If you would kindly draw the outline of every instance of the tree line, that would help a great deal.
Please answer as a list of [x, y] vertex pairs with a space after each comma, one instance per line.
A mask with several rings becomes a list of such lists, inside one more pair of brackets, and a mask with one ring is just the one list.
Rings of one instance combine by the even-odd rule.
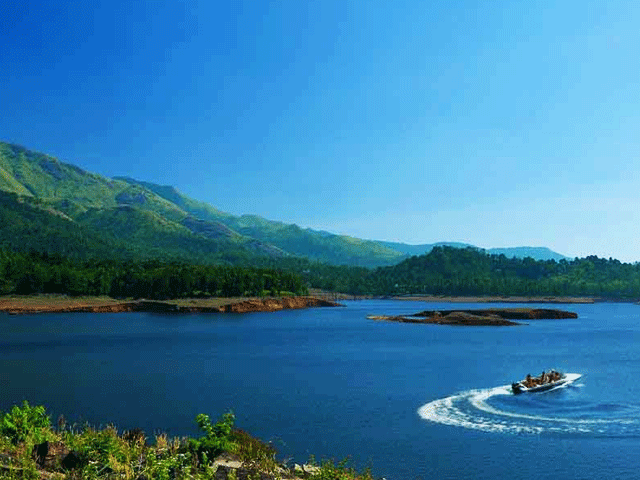
[[362, 267], [332, 265], [297, 257], [275, 259], [266, 257], [235, 265], [212, 265], [173, 261], [117, 259], [81, 259], [32, 250], [28, 252], [0, 248], [0, 294], [58, 293], [72, 295], [106, 295], [116, 298], [145, 298], [158, 299], [206, 296], [249, 296], [278, 295], [284, 292], [306, 294], [309, 288], [360, 295], [394, 295], [417, 294], [439, 295], [590, 296], [608, 299], [640, 299], [640, 263], [633, 264], [590, 256], [582, 259], [537, 261], [531, 258], [509, 258], [504, 255], [489, 255], [478, 249], [441, 246], [424, 255], [410, 257], [394, 266], [369, 269]]
[[99, 260], [73, 260], [66, 257], [33, 251], [23, 253], [0, 248], [0, 294], [56, 294], [101, 296], [105, 295], [117, 298], [141, 298], [160, 299], [211, 296], [225, 297], [279, 295], [286, 293], [302, 295], [307, 293], [307, 288], [301, 277], [292, 272], [269, 268], [265, 268], [219, 265], [198, 265], [179, 262], [162, 262], [158, 260], [137, 261]]
[[441, 246], [424, 255], [413, 256], [394, 266], [377, 268], [366, 275], [352, 278], [350, 293], [384, 295], [422, 294], [445, 295], [465, 295], [590, 296], [614, 299], [631, 299], [640, 298], [640, 263], [624, 263], [611, 258], [605, 259], [594, 256], [571, 260], [535, 260], [531, 258], [510, 258], [503, 255], [489, 255], [475, 248], [457, 248]]

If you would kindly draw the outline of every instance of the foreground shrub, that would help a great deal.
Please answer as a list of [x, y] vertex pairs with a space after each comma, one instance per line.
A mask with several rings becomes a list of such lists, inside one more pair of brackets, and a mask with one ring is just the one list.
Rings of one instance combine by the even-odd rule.
[[43, 406], [30, 406], [28, 402], [24, 401], [21, 407], [17, 405], [13, 407], [11, 411], [3, 415], [0, 420], [0, 434], [8, 438], [14, 445], [25, 441], [30, 438], [36, 443], [44, 440], [47, 432], [50, 428], [50, 419]]
[[235, 451], [237, 446], [231, 438], [235, 417], [232, 413], [226, 413], [222, 417], [216, 424], [212, 424], [209, 416], [205, 414], [199, 414], [196, 418], [196, 422], [201, 430], [205, 433], [205, 436], [198, 439], [189, 439], [188, 445], [189, 451], [196, 455], [200, 464], [206, 464], [220, 454], [226, 451], [231, 452]]
[[[168, 438], [164, 433], [155, 437], [155, 444], [147, 444], [144, 432], [137, 428], [119, 435], [112, 425], [99, 430], [87, 426], [79, 430], [64, 427], [64, 421], [58, 430], [53, 430], [43, 406], [32, 407], [26, 402], [6, 413], [0, 412], [0, 478], [28, 480], [56, 479], [77, 480], [141, 480], [202, 480], [246, 478], [253, 480], [269, 478], [282, 479], [286, 470], [275, 459], [276, 452], [272, 445], [263, 442], [242, 431], [233, 428], [235, 418], [232, 413], [224, 414], [214, 425], [206, 414], [196, 416], [196, 422], [205, 436], [198, 438]], [[359, 473], [344, 462], [339, 463], [327, 462], [308, 470], [302, 477], [314, 480], [373, 480], [369, 472]], [[240, 470], [227, 467], [220, 472], [212, 460], [224, 452], [230, 453], [243, 464]]]
[[[338, 463], [331, 461], [323, 461], [314, 473], [310, 476], [310, 480], [374, 480], [368, 468], [364, 473], [359, 473], [355, 468], [348, 466], [349, 460], [345, 459]], [[312, 456], [309, 463], [313, 464], [314, 460]]]
[[272, 445], [265, 443], [258, 439], [241, 430], [235, 429], [231, 435], [232, 441], [235, 445], [235, 452], [244, 466], [251, 472], [260, 472], [270, 474], [275, 474], [279, 468], [275, 458], [277, 452]]

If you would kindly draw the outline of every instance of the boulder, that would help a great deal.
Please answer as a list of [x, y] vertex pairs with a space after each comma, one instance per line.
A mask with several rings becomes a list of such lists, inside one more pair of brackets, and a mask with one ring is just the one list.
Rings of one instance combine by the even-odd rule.
[[32, 457], [40, 467], [49, 470], [54, 470], [60, 468], [64, 459], [68, 456], [69, 452], [68, 448], [61, 442], [50, 442], [46, 441], [42, 443], [35, 445], [32, 450]]
[[48, 455], [49, 449], [49, 443], [50, 442], [46, 441], [39, 444], [34, 445], [32, 449], [32, 457], [36, 463], [42, 467], [44, 466], [46, 456]]
[[70, 451], [64, 458], [61, 463], [62, 468], [66, 470], [73, 470], [79, 467], [82, 462], [79, 454], [75, 451]]

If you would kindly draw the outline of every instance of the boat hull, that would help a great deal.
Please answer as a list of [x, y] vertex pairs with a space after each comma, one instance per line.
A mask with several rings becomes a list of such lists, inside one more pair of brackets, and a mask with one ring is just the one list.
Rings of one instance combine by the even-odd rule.
[[534, 393], [546, 391], [550, 390], [556, 387], [564, 384], [568, 382], [568, 378], [563, 378], [553, 382], [549, 382], [541, 385], [537, 385], [533, 387], [528, 387], [524, 386], [521, 382], [513, 383], [512, 388], [514, 394], [529, 393]]

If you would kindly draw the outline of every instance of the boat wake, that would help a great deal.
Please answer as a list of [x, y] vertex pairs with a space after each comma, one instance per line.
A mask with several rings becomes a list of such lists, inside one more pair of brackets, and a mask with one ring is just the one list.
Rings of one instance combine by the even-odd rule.
[[620, 405], [590, 405], [558, 396], [558, 390], [578, 388], [574, 382], [580, 378], [581, 374], [567, 374], [568, 382], [545, 392], [530, 394], [513, 395], [510, 385], [506, 385], [487, 389], [471, 390], [427, 403], [418, 410], [420, 417], [431, 422], [489, 432], [519, 434], [538, 434], [549, 433], [564, 434], [629, 435], [640, 436], [640, 424], [637, 420], [639, 409]]

